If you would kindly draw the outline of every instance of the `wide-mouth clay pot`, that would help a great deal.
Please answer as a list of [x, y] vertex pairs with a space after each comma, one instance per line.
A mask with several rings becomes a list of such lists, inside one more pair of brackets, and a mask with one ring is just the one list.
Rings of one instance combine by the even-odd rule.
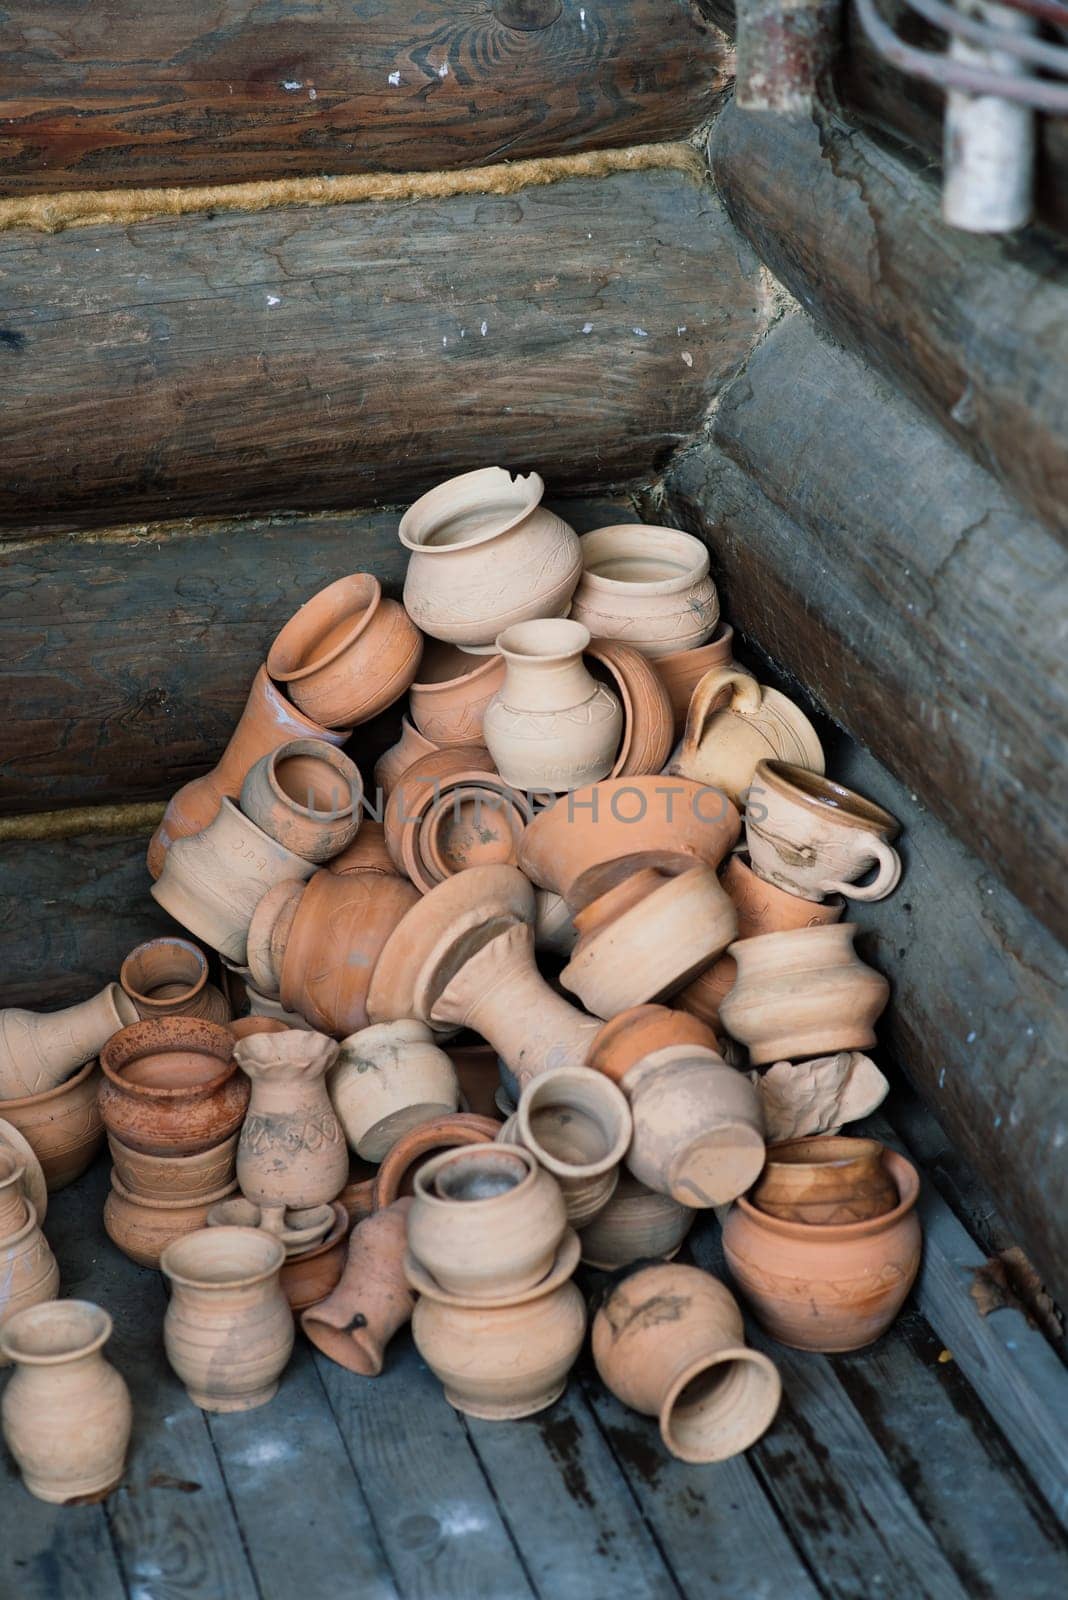
[[689, 1207], [702, 1208], [726, 1204], [749, 1189], [759, 1175], [766, 1155], [760, 1098], [747, 1076], [731, 1067], [715, 1052], [692, 1045], [666, 1047], [640, 1059], [626, 1072], [622, 1086], [631, 1103], [635, 1131], [626, 1160], [630, 1171], [648, 1186]]
[[0, 1154], [9, 1154], [21, 1170], [20, 1184], [24, 1195], [33, 1205], [39, 1225], [44, 1223], [48, 1204], [48, 1189], [42, 1164], [32, 1146], [18, 1128], [6, 1120], [0, 1119]]
[[836, 1131], [841, 1125], [853, 1123], [872, 1114], [890, 1091], [888, 1080], [869, 1057], [856, 1051], [846, 1051], [797, 1063], [779, 1061], [762, 1073], [753, 1074], [761, 1100], [769, 1146]]
[[410, 717], [420, 733], [438, 748], [454, 745], [483, 745], [483, 718], [486, 707], [504, 681], [505, 661], [499, 656], [474, 655], [437, 640], [429, 640], [425, 648], [418, 681], [412, 684], [409, 697]]
[[608, 777], [615, 777], [660, 773], [670, 754], [674, 741], [673, 715], [668, 693], [653, 663], [633, 647], [612, 639], [592, 639], [585, 651], [585, 660], [594, 678], [606, 682], [619, 698], [623, 719], [622, 733]]
[[120, 970], [120, 985], [137, 1013], [130, 1021], [161, 1016], [189, 1015], [220, 1024], [230, 1023], [231, 1007], [220, 990], [208, 982], [209, 968], [205, 954], [193, 942], [177, 937], [161, 937], [140, 944], [126, 956]]
[[568, 1223], [560, 1187], [526, 1149], [494, 1143], [484, 1147], [449, 1150], [427, 1162], [415, 1175], [415, 1201], [408, 1219], [408, 1248], [414, 1257], [447, 1293], [483, 1302], [503, 1302], [537, 1284], [548, 1275]]
[[680, 1204], [669, 1196], [654, 1192], [624, 1169], [613, 1195], [593, 1221], [582, 1230], [580, 1239], [583, 1263], [601, 1270], [612, 1271], [642, 1260], [671, 1259], [676, 1255], [696, 1218], [696, 1210]]
[[111, 983], [90, 999], [57, 1012], [38, 1013], [18, 1008], [0, 1009], [0, 1101], [40, 1095], [59, 1087], [89, 1060], [97, 1056], [102, 1047], [116, 1030], [138, 1019], [134, 1005], [118, 985]]
[[746, 1348], [742, 1315], [727, 1288], [696, 1266], [658, 1265], [641, 1269], [616, 1286], [597, 1312], [592, 1329], [593, 1356], [600, 1376], [612, 1393], [633, 1410], [658, 1417], [663, 1444], [677, 1458], [694, 1463], [722, 1461], [741, 1453], [760, 1438], [773, 1421], [782, 1395], [779, 1374], [766, 1354]]
[[415, 1299], [404, 1277], [403, 1262], [406, 1249], [407, 1215], [413, 1202], [406, 1197], [361, 1222], [349, 1238], [346, 1264], [337, 1285], [328, 1297], [301, 1317], [301, 1325], [311, 1344], [347, 1370], [369, 1377], [377, 1376], [382, 1370], [384, 1352], [393, 1334], [411, 1318]]
[[49, 1192], [60, 1190], [78, 1177], [88, 1168], [104, 1140], [104, 1125], [99, 1107], [100, 1069], [96, 1059], [89, 1061], [73, 1076], [48, 1092], [2, 1101], [4, 1117], [30, 1144], [40, 1162]]
[[351, 1147], [365, 1160], [379, 1163], [402, 1135], [424, 1122], [459, 1110], [459, 1085], [450, 1059], [435, 1043], [429, 1027], [412, 1019], [367, 1027], [342, 1041], [340, 1054], [327, 1080], [330, 1096]]
[[156, 1269], [165, 1248], [175, 1240], [205, 1228], [208, 1214], [215, 1204], [227, 1201], [238, 1192], [234, 1178], [216, 1190], [197, 1197], [165, 1200], [129, 1191], [112, 1169], [111, 1187], [105, 1202], [103, 1216], [105, 1232], [119, 1250], [140, 1265]]
[[865, 1050], [875, 1043], [874, 1024], [889, 999], [889, 984], [882, 974], [867, 966], [852, 948], [857, 926], [846, 923], [792, 930], [737, 941], [728, 948], [738, 965], [737, 981], [719, 1008], [724, 1028], [747, 1047], [754, 1065], [850, 1050]]
[[234, 1039], [227, 1028], [195, 1018], [177, 1017], [138, 1022], [114, 1035], [100, 1054], [104, 1080], [100, 1088], [100, 1111], [108, 1131], [126, 1145], [147, 1155], [168, 1156], [191, 1155], [220, 1143], [241, 1127], [249, 1099], [249, 1085], [236, 1068]]
[[364, 723], [405, 694], [416, 675], [422, 654], [423, 638], [400, 603], [383, 598], [379, 581], [369, 574], [359, 573], [336, 580], [307, 601], [281, 630], [268, 652], [267, 670], [305, 714], [330, 727]]
[[[874, 802], [822, 776], [782, 761], [760, 761], [748, 796], [746, 820], [747, 846], [754, 871], [761, 877], [808, 901], [819, 901], [832, 894], [843, 894], [862, 902], [882, 900], [896, 888], [902, 872], [900, 858], [889, 842], [899, 832], [898, 820]], [[855, 882], [876, 867], [875, 879], [863, 886]]]
[[373, 777], [376, 791], [375, 804], [372, 808], [375, 814], [381, 814], [383, 801], [387, 801], [400, 777], [417, 759], [437, 753], [440, 747], [423, 736], [406, 715], [401, 718], [401, 735], [398, 741], [383, 753], [374, 766]]
[[423, 814], [416, 837], [412, 840], [413, 870], [409, 875], [418, 887], [429, 889], [446, 878], [479, 865], [515, 865], [523, 832], [533, 816], [533, 808], [527, 799], [495, 776], [463, 772], [442, 783], [440, 795]]
[[373, 821], [365, 816], [361, 822], [359, 833], [348, 847], [330, 859], [326, 865], [328, 870], [338, 875], [344, 875], [357, 872], [377, 872], [395, 876], [397, 870], [390, 857], [386, 845], [383, 823]]
[[705, 675], [692, 695], [684, 736], [669, 771], [720, 789], [741, 806], [762, 758], [779, 758], [822, 775], [824, 768], [824, 756], [818, 734], [805, 714], [785, 695], [738, 669], [721, 669]]
[[411, 552], [404, 589], [404, 605], [415, 624], [432, 637], [462, 646], [491, 647], [499, 633], [511, 623], [566, 614], [583, 566], [580, 543], [572, 528], [541, 504], [545, 484], [537, 473], [515, 476], [498, 466], [455, 476], [426, 493], [405, 512], [399, 527], [400, 543]]
[[674, 740], [680, 738], [685, 728], [691, 697], [699, 681], [709, 672], [729, 667], [741, 671], [732, 658], [734, 631], [730, 624], [720, 621], [711, 639], [704, 645], [657, 656], [653, 664], [667, 694], [672, 711]]
[[417, 1295], [440, 1303], [461, 1307], [489, 1308], [495, 1306], [519, 1305], [553, 1292], [573, 1276], [580, 1260], [581, 1249], [579, 1235], [569, 1226], [563, 1235], [548, 1273], [535, 1284], [521, 1292], [511, 1291], [499, 1298], [489, 1300], [451, 1293], [445, 1290], [408, 1250], [404, 1256], [403, 1272], [409, 1286]]
[[777, 1341], [797, 1349], [834, 1353], [862, 1348], [877, 1339], [893, 1322], [914, 1281], [920, 1265], [921, 1229], [915, 1210], [920, 1190], [919, 1176], [911, 1162], [889, 1149], [883, 1158], [898, 1191], [898, 1205], [884, 1215], [849, 1224], [821, 1225], [785, 1221], [765, 1214], [741, 1196], [728, 1214], [723, 1233], [723, 1244], [729, 1271], [763, 1326]]
[[709, 550], [698, 539], [677, 530], [653, 525], [625, 524], [600, 528], [581, 537], [583, 572], [572, 602], [571, 616], [584, 624], [595, 638], [620, 639], [651, 658], [703, 645], [712, 636], [719, 618], [719, 600], [709, 573]]
[[752, 1204], [763, 1213], [784, 1220], [822, 1226], [858, 1222], [886, 1214], [899, 1203], [895, 1180], [884, 1162], [885, 1148], [877, 1140], [857, 1137], [825, 1136], [796, 1140], [769, 1147], [766, 1164], [749, 1197]]
[[650, 867], [672, 875], [700, 862], [716, 868], [738, 838], [742, 822], [734, 804], [719, 792], [684, 778], [650, 775], [602, 781], [560, 797], [528, 826], [521, 841], [518, 866], [536, 886], [559, 894], [574, 913], [641, 868]]
[[268, 753], [251, 768], [242, 785], [240, 803], [242, 811], [269, 836], [301, 858], [318, 863], [332, 859], [354, 840], [361, 824], [362, 780], [354, 763], [340, 751], [318, 740], [294, 740]]
[[595, 1036], [587, 1060], [587, 1065], [619, 1085], [631, 1066], [653, 1052], [676, 1045], [693, 1046], [714, 1051], [718, 1048], [715, 1033], [697, 1018], [661, 1005], [643, 1004], [629, 1008], [605, 1023]]
[[373, 1181], [372, 1204], [375, 1211], [382, 1210], [399, 1198], [412, 1194], [416, 1174], [422, 1164], [434, 1154], [449, 1149], [494, 1142], [502, 1125], [498, 1119], [464, 1113], [443, 1116], [421, 1124], [400, 1138], [383, 1160]]
[[559, 1182], [570, 1226], [585, 1228], [610, 1200], [619, 1181], [619, 1166], [629, 1146], [632, 1133], [631, 1111], [623, 1093], [599, 1074], [584, 1068], [559, 1068], [533, 1080], [522, 1093], [517, 1112], [509, 1118], [498, 1137], [500, 1142], [522, 1144]]
[[219, 1143], [191, 1155], [167, 1156], [147, 1154], [127, 1145], [112, 1134], [107, 1137], [116, 1175], [123, 1187], [135, 1197], [161, 1201], [195, 1201], [229, 1187], [234, 1181], [238, 1132], [234, 1132]]

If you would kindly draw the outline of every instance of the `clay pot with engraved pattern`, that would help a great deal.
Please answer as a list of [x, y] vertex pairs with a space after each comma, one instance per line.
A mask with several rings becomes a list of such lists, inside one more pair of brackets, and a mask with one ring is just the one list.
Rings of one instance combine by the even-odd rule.
[[697, 539], [676, 529], [640, 524], [601, 527], [581, 537], [583, 572], [572, 602], [571, 618], [584, 624], [595, 638], [621, 640], [651, 658], [703, 645], [711, 637], [719, 618], [719, 600], [709, 573], [709, 550]]
[[[26, 1197], [23, 1186], [23, 1167], [5, 1145], [0, 1151], [0, 1326], [23, 1308], [56, 1298], [59, 1288], [59, 1270], [54, 1256], [40, 1228], [34, 1206]], [[0, 1354], [0, 1366], [7, 1365], [7, 1358]]]
[[0, 1011], [0, 1101], [43, 1095], [56, 1088], [98, 1053], [116, 1031], [137, 1019], [138, 1014], [132, 1001], [117, 984], [111, 983], [89, 999], [56, 1012], [39, 1013], [14, 1007]]
[[303, 859], [320, 864], [333, 858], [353, 842], [361, 825], [362, 781], [356, 765], [340, 751], [318, 740], [294, 740], [267, 754], [249, 770], [242, 786], [240, 800], [241, 810], [269, 836]]
[[101, 1053], [100, 1111], [109, 1133], [134, 1150], [157, 1156], [191, 1155], [223, 1142], [240, 1127], [249, 1100], [248, 1086], [235, 1067], [233, 1037], [228, 1028], [192, 1017], [168, 1017], [139, 1022], [115, 1034]]
[[264, 1207], [306, 1208], [334, 1201], [348, 1181], [349, 1157], [344, 1134], [327, 1093], [326, 1074], [339, 1056], [337, 1042], [319, 1033], [290, 1030], [279, 1034], [255, 1036], [238, 1041], [234, 1048], [235, 1061], [251, 1081], [252, 1091], [238, 1146], [237, 1173], [242, 1195]]
[[623, 716], [622, 734], [609, 775], [615, 777], [643, 775], [661, 772], [674, 744], [673, 717], [669, 697], [654, 664], [638, 650], [617, 640], [593, 638], [584, 653], [586, 663], [594, 677], [603, 682], [619, 697]]
[[237, 1143], [240, 1134], [238, 1129], [220, 1142], [193, 1154], [176, 1156], [147, 1154], [125, 1144], [115, 1134], [107, 1137], [115, 1172], [124, 1188], [133, 1195], [159, 1201], [198, 1201], [230, 1186], [234, 1179]]
[[499, 655], [486, 656], [466, 652], [453, 645], [431, 639], [425, 648], [418, 681], [411, 686], [409, 702], [412, 721], [423, 737], [439, 748], [455, 745], [468, 746], [483, 744], [483, 718], [486, 707], [505, 679], [505, 663]]
[[156, 1016], [188, 1015], [223, 1024], [231, 1021], [231, 1007], [222, 992], [208, 981], [208, 962], [202, 951], [189, 940], [176, 937], [162, 937], [141, 943], [126, 956], [120, 970], [120, 985], [143, 1021]]
[[61, 1189], [81, 1175], [91, 1163], [104, 1140], [104, 1125], [99, 1106], [100, 1067], [95, 1059], [87, 1062], [79, 1071], [55, 1088], [44, 1093], [2, 1101], [3, 1117], [31, 1146], [40, 1163], [49, 1193]]

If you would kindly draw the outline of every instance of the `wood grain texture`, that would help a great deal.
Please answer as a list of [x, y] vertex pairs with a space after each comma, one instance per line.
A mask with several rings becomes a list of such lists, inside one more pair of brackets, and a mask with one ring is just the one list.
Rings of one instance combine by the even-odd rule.
[[[771, 654], [787, 662], [823, 706], [907, 785], [1059, 936], [1068, 940], [1068, 828], [1060, 777], [1068, 759], [1068, 550], [911, 403], [797, 316], [780, 322], [724, 397], [714, 419], [712, 448], [700, 447], [674, 464], [668, 478], [670, 500], [686, 522], [711, 540], [750, 626]], [[733, 521], [719, 517], [720, 450], [736, 463], [784, 516]]]
[[408, 497], [451, 473], [499, 460], [516, 469], [552, 462], [554, 488], [571, 490], [648, 476], [698, 426], [720, 385], [742, 362], [766, 320], [758, 263], [710, 191], [676, 170], [569, 181], [507, 195], [288, 210], [245, 217], [190, 217], [117, 228], [87, 227], [53, 237], [23, 234], [0, 237], [0, 371], [5, 393], [6, 435], [0, 470], [0, 527], [58, 527], [190, 514], [360, 505]]
[[526, 33], [506, 26], [479, 0], [351, 0], [278, 0], [266, 7], [249, 0], [194, 0], [177, 8], [166, 0], [114, 0], [107, 7], [71, 6], [63, 0], [13, 0], [4, 11], [4, 54], [0, 64], [0, 193], [38, 193], [69, 189], [236, 181], [327, 172], [426, 170], [683, 136], [709, 116], [725, 86], [726, 43], [688, 0], [588, 0], [584, 7], [568, 5], [550, 28]]
[[1068, 435], [1064, 427], [1068, 346], [1068, 250], [1031, 232], [1011, 238], [973, 236], [949, 229], [940, 221], [938, 184], [905, 159], [888, 153], [827, 109], [806, 120], [742, 113], [730, 106], [713, 128], [710, 150], [716, 183], [734, 221], [778, 277], [816, 318], [904, 389], [1053, 528], [1068, 534]]

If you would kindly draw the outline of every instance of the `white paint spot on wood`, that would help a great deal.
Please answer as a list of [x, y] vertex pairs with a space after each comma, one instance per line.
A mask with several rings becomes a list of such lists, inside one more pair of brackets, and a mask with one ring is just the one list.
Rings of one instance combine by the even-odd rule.
[[441, 64], [437, 70], [437, 75], [442, 79], [448, 76], [449, 72], [448, 62], [446, 61]]
[[688, 368], [693, 368], [693, 358], [691, 353], [687, 351], [683, 351], [681, 354], [681, 358]]
[[584, 335], [589, 335], [593, 330], [593, 325], [591, 322], [587, 322], [582, 326], [581, 333]]
[[298, 1453], [297, 1448], [280, 1438], [267, 1436], [257, 1438], [238, 1454], [237, 1459], [244, 1466], [251, 1468], [271, 1466], [295, 1459]]
[[639, 326], [635, 326], [632, 330], [637, 337], [646, 338], [649, 336], [646, 330], [645, 330]]
[[585, 7], [580, 7], [579, 13], [580, 25], [582, 31], [585, 32], [587, 30], [586, 11]]
[[480, 334], [484, 337], [488, 334], [488, 323], [484, 320], [480, 326]]
[[303, 82], [298, 80], [285, 80], [282, 85], [283, 89], [289, 92], [294, 92], [299, 90], [304, 87]]
[[317, 96], [317, 92], [314, 87], [309, 89], [308, 94], [308, 98], [312, 101], [316, 100]]
[[687, 325], [677, 325], [676, 332], [678, 337], [682, 335], [687, 331]]
[[399, 70], [391, 72], [388, 76], [388, 81], [391, 86], [400, 86], [401, 75]]
[[281, 297], [273, 295], [267, 295], [266, 300], [268, 307], [276, 306], [281, 303]]

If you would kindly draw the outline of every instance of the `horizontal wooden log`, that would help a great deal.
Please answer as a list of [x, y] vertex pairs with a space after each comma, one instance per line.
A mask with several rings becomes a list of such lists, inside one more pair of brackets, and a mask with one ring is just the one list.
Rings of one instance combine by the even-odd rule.
[[726, 42], [688, 0], [587, 0], [585, 7], [567, 5], [552, 26], [528, 31], [505, 26], [489, 5], [459, 5], [443, 0], [317, 0], [279, 0], [266, 9], [254, 1], [111, 0], [105, 11], [55, 0], [14, 0], [4, 8], [4, 50], [0, 58], [0, 194], [37, 194], [62, 190], [243, 181], [334, 172], [430, 170], [684, 136], [711, 114], [725, 85]]
[[711, 193], [682, 171], [666, 169], [407, 205], [371, 204], [141, 223], [128, 229], [88, 227], [57, 235], [0, 235], [0, 358], [6, 421], [0, 465], [0, 527], [58, 527], [193, 513], [331, 507], [406, 499], [449, 474], [498, 460], [514, 468], [544, 467], [561, 490], [624, 481], [650, 473], [699, 425], [720, 385], [741, 363], [766, 320], [758, 263]]
[[[797, 315], [779, 324], [722, 399], [714, 420], [714, 445], [684, 455], [668, 474], [669, 501], [687, 524], [709, 540], [732, 603], [772, 654], [796, 673], [836, 720], [875, 753], [1049, 927], [1068, 940], [1068, 826], [1061, 778], [1068, 763], [1068, 551], [920, 411]], [[722, 514], [723, 450], [738, 464], [779, 512], [733, 522]]]
[[847, 345], [857, 349], [906, 390], [1052, 527], [1068, 532], [1068, 434], [1064, 428], [1064, 372], [1068, 359], [1068, 256], [1031, 232], [1012, 240], [965, 235], [941, 224], [937, 183], [823, 109], [811, 120], [742, 113], [732, 106], [716, 122], [710, 146], [717, 187], [735, 221], [772, 270], [805, 307]]

